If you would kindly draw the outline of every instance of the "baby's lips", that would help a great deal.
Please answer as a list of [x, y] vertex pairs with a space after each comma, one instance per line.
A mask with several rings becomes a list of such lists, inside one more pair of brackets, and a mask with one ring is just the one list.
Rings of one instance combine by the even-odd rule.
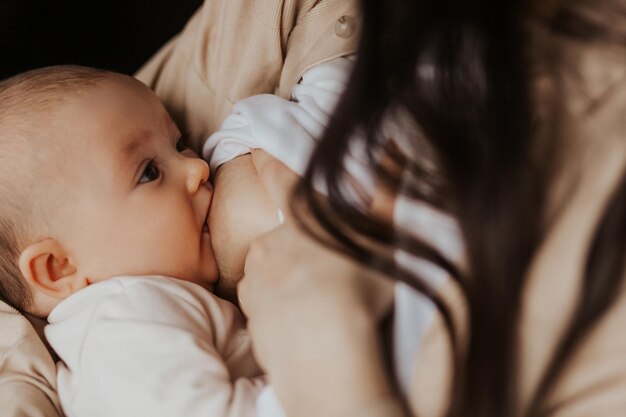
[[207, 209], [203, 224], [202, 229], [203, 232], [208, 232], [208, 221], [210, 210], [210, 203], [209, 206]]
[[214, 189], [213, 185], [208, 182], [203, 185], [208, 189], [209, 189], [210, 193], [209, 199], [203, 224], [203, 227], [208, 225], [208, 220], [213, 198], [214, 196]]
[[209, 181], [207, 181], [202, 185], [207, 188], [211, 191], [211, 194], [213, 194], [213, 188], [214, 190], [213, 184]]

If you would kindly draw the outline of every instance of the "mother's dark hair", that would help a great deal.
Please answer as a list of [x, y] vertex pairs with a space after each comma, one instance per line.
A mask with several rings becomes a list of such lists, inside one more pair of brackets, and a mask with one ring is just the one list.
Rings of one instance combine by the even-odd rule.
[[[397, 0], [391, 3], [374, 0], [363, 0], [363, 33], [356, 65], [346, 91], [303, 180], [296, 191], [297, 201], [306, 201], [317, 221], [335, 238], [339, 250], [410, 285], [433, 299], [444, 319], [456, 350], [453, 390], [448, 416], [520, 416], [518, 400], [518, 327], [521, 299], [530, 261], [543, 239], [546, 228], [546, 187], [553, 173], [558, 137], [553, 137], [539, 159], [532, 151], [536, 134], [527, 30], [528, 4], [523, 1]], [[579, 343], [611, 305], [623, 277], [626, 247], [626, 175], [615, 191], [599, 223], [587, 257], [582, 290], [574, 317], [524, 415], [537, 416], [549, 414], [545, 399]], [[428, 244], [391, 227], [362, 208], [342, 186], [344, 172], [342, 163], [353, 141], [367, 145], [376, 173], [392, 191], [421, 199], [452, 213], [458, 219], [467, 249], [469, 272], [461, 271]], [[466, 351], [460, 353], [450, 313], [434, 291], [419, 277], [393, 263], [393, 249], [400, 249], [440, 264], [460, 284], [468, 304], [471, 337]], [[624, 1], [566, 0], [540, 22], [555, 35], [583, 42], [615, 42], [614, 28], [591, 21], [576, 12], [578, 7], [614, 8], [609, 12], [626, 14]], [[382, 123], [400, 112], [407, 112], [419, 128], [409, 140], [410, 154], [385, 145]], [[329, 199], [326, 203], [316, 198], [313, 183], [322, 177], [328, 185]], [[437, 170], [428, 169], [412, 156], [428, 150], [436, 162]], [[400, 170], [388, 169], [378, 162], [381, 154], [404, 167]], [[377, 246], [362, 243], [365, 236]]]

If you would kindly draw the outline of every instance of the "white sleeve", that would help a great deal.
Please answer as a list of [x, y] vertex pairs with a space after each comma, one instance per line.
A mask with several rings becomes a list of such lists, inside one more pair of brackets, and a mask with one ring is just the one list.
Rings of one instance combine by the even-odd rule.
[[[405, 283], [398, 282], [395, 286], [393, 336], [393, 364], [398, 381], [398, 387], [405, 397], [411, 396], [411, 383], [417, 365], [415, 352], [418, 351], [428, 328], [432, 325], [436, 312], [436, 308], [432, 301]], [[395, 201], [394, 216], [394, 225], [426, 243], [439, 252], [444, 258], [461, 269], [465, 262], [465, 251], [460, 226], [455, 218], [424, 202], [404, 196], [398, 196]], [[436, 264], [399, 249], [394, 252], [394, 258], [398, 265], [419, 275], [428, 285], [437, 290], [450, 278], [447, 272]]]
[[[53, 311], [51, 325], [45, 330], [49, 340], [64, 362], [59, 368], [58, 377], [61, 402], [68, 417], [99, 416], [131, 417], [144, 416], [227, 417], [256, 415], [256, 400], [265, 383], [252, 357], [248, 337], [238, 312], [234, 306], [213, 296], [200, 287], [187, 291], [190, 285], [181, 286], [159, 281], [167, 278], [149, 277], [156, 282], [126, 280], [106, 281], [93, 286], [96, 291], [109, 291], [105, 296], [88, 293], [64, 307], [65, 311]], [[109, 287], [95, 288], [108, 283]]]
[[306, 71], [301, 80], [292, 90], [291, 101], [269, 94], [253, 96], [242, 100], [236, 103], [231, 114], [225, 119], [219, 131], [210, 136], [203, 147], [203, 157], [208, 161], [213, 171], [222, 164], [255, 148], [261, 148], [280, 160], [297, 173], [302, 175], [306, 167], [316, 143], [322, 135], [332, 113], [345, 87], [352, 66], [353, 56], [338, 58], [316, 66]]

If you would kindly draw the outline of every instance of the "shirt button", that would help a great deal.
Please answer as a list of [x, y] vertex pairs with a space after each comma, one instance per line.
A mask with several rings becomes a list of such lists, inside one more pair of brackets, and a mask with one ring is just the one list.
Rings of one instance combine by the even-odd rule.
[[356, 26], [355, 18], [348, 16], [342, 16], [337, 20], [334, 31], [337, 36], [341, 38], [345, 39], [349, 37], [354, 33]]

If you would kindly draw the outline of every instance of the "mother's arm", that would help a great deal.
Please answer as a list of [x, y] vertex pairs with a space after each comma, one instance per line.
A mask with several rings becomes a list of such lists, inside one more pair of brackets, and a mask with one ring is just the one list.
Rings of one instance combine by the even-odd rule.
[[269, 1], [229, 0], [205, 0], [202, 6], [190, 20], [184, 30], [161, 49], [135, 76], [152, 88], [163, 102], [179, 127], [189, 135], [189, 144], [198, 154], [207, 137], [218, 129], [224, 119], [230, 112], [234, 103], [249, 96], [265, 93], [275, 94], [288, 99], [293, 87], [307, 69], [337, 57], [354, 53], [357, 48], [359, 28], [357, 0], [273, 0]]
[[[305, 234], [288, 217], [286, 223], [255, 241], [246, 259], [245, 276], [238, 287], [241, 304], [249, 320], [248, 324], [257, 357], [268, 373], [270, 381], [288, 415], [309, 416], [387, 416], [402, 415], [402, 410], [392, 391], [382, 354], [378, 330], [379, 320], [390, 307], [393, 293], [390, 281], [335, 252], [325, 248]], [[272, 196], [284, 202], [289, 188], [288, 184], [293, 181], [279, 163], [273, 162], [260, 168], [264, 185]]]
[[401, 410], [392, 393], [382, 355], [375, 312], [370, 306], [380, 301], [382, 283], [366, 271], [349, 260], [323, 248], [290, 226], [282, 226], [253, 244], [246, 262], [246, 275], [239, 287], [241, 304], [249, 319], [248, 324], [257, 357], [268, 373], [269, 379], [288, 415], [308, 416], [401, 415]]
[[62, 417], [62, 413], [56, 390], [56, 368], [53, 360], [43, 343], [27, 319], [12, 308], [0, 301], [0, 358], [0, 417]]

